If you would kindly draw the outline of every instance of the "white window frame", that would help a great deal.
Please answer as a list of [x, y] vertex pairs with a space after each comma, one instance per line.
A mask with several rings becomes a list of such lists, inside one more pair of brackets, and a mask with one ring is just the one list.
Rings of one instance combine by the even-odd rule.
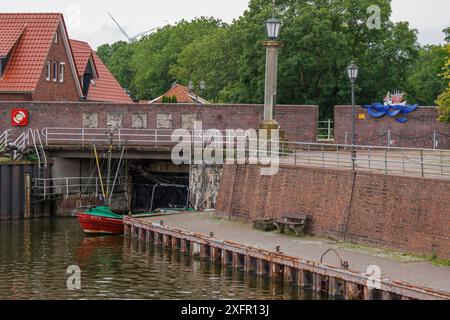
[[60, 62], [59, 65], [59, 81], [60, 83], [64, 83], [65, 67], [66, 64], [64, 62]]
[[58, 42], [58, 33], [56, 30], [54, 38], [54, 43], [57, 44]]
[[58, 78], [58, 64], [57, 62], [53, 62], [53, 72], [52, 76], [53, 78], [53, 82], [57, 82]]
[[47, 60], [46, 63], [47, 70], [46, 71], [46, 81], [50, 81], [51, 77], [51, 61]]

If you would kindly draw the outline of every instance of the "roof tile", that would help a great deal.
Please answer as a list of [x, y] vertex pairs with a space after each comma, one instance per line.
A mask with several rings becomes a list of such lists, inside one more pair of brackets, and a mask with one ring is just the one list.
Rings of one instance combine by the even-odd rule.
[[15, 44], [17, 44], [4, 71], [4, 76], [0, 80], [0, 91], [8, 91], [33, 92], [37, 85], [49, 49], [53, 40], [53, 36], [63, 16], [58, 13], [0, 13], [0, 30], [2, 30], [2, 36], [0, 36], [0, 53], [9, 52]]

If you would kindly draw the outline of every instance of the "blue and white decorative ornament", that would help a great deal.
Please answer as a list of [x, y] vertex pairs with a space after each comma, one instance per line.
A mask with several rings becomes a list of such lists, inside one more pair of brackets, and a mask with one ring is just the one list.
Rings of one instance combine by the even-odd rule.
[[369, 115], [375, 118], [381, 118], [386, 115], [393, 118], [400, 123], [406, 123], [409, 119], [401, 116], [409, 114], [413, 112], [417, 109], [418, 105], [407, 105], [406, 101], [403, 101], [405, 94], [395, 90], [394, 94], [388, 93], [384, 100], [384, 104], [378, 102], [371, 105], [364, 105], [363, 107], [367, 109]]

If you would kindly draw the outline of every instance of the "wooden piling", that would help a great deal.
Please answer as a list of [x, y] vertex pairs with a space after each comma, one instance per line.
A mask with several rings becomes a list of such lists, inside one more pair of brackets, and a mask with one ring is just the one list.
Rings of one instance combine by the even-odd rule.
[[392, 300], [392, 297], [390, 292], [384, 291], [382, 293], [382, 300]]
[[179, 243], [179, 239], [175, 237], [172, 237], [171, 245], [172, 249], [172, 250], [176, 251], [180, 249]]
[[128, 224], [124, 225], [124, 235], [125, 237], [129, 237], [131, 236], [130, 227], [131, 229], [130, 225], [126, 225]]
[[162, 243], [164, 248], [171, 248], [171, 237], [165, 234], [163, 234], [162, 237]]
[[241, 255], [239, 253], [235, 252], [233, 252], [232, 257], [232, 262], [233, 268], [238, 269], [244, 269], [244, 263], [241, 258]]
[[190, 251], [190, 255], [193, 257], [199, 257], [201, 254], [201, 247], [199, 243], [193, 241], [191, 242]]
[[297, 271], [296, 269], [286, 265], [284, 265], [283, 268], [284, 268], [283, 273], [283, 277], [284, 283], [288, 285], [297, 284]]
[[148, 244], [150, 242], [154, 239], [152, 239], [152, 234], [150, 230], [146, 230], [146, 234], [145, 238], [146, 236], [145, 240]]
[[188, 240], [184, 239], [181, 239], [180, 242], [180, 252], [184, 254], [188, 253], [190, 252]]
[[336, 290], [337, 282], [335, 278], [331, 277], [328, 280], [328, 295], [331, 297], [335, 297], [337, 292]]
[[200, 246], [200, 257], [201, 259], [205, 259], [209, 258], [210, 252], [210, 247], [208, 245], [202, 244]]
[[282, 271], [280, 264], [272, 262], [270, 264], [270, 278], [273, 280], [279, 280], [281, 276], [281, 269]]
[[299, 288], [303, 288], [305, 287], [304, 272], [302, 269], [297, 269], [297, 285]]
[[360, 294], [360, 290], [358, 284], [350, 282], [346, 282], [346, 293], [345, 298], [348, 300], [359, 300], [361, 299]]
[[246, 272], [256, 272], [257, 268], [256, 264], [256, 260], [253, 258], [248, 254], [246, 254], [244, 258], [244, 268]]
[[219, 248], [215, 247], [211, 247], [210, 252], [210, 258], [211, 262], [215, 263], [220, 261], [221, 257], [221, 253]]
[[262, 259], [257, 259], [257, 274], [261, 276], [269, 276], [270, 274], [270, 265], [268, 269], [267, 266], [268, 262]]
[[154, 234], [154, 244], [155, 246], [159, 246], [161, 243], [161, 234], [160, 234], [156, 232]]
[[138, 239], [144, 241], [145, 241], [145, 230], [143, 228], [139, 228], [138, 231]]
[[364, 286], [363, 290], [363, 294], [364, 300], [373, 300], [373, 290], [370, 288], [366, 286]]

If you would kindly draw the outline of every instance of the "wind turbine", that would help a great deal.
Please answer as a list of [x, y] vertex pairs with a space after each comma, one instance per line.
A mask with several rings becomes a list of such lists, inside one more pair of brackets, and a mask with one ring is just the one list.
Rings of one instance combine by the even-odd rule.
[[111, 13], [108, 12], [109, 15], [120, 30], [125, 36], [128, 39], [129, 43], [133, 43], [137, 41], [138, 38], [149, 33], [158, 29], [159, 28], [153, 28], [144, 32], [138, 34], [134, 36], [130, 37], [117, 21], [114, 18], [111, 14]]

